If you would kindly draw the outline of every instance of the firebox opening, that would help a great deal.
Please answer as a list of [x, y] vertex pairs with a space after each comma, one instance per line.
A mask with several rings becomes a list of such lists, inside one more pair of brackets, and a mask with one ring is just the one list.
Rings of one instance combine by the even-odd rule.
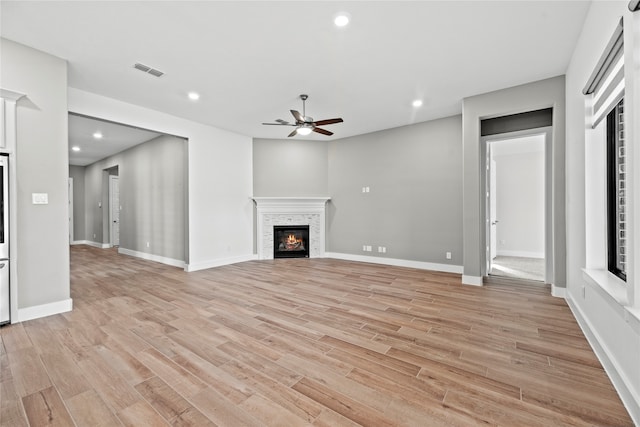
[[274, 258], [309, 258], [309, 225], [295, 225], [293, 226], [274, 226]]

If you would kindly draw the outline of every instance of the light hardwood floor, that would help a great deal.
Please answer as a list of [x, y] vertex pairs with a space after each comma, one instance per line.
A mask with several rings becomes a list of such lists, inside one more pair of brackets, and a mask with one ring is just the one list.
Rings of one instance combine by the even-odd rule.
[[73, 312], [0, 328], [0, 423], [4, 426], [43, 425], [114, 426], [207, 425], [230, 426], [391, 426], [463, 426], [478, 425], [529, 426], [629, 426], [633, 423], [563, 300], [549, 296], [549, 287], [502, 283], [482, 287], [462, 286], [458, 275], [326, 259], [291, 259], [249, 262], [192, 273], [85, 245], [71, 248]]

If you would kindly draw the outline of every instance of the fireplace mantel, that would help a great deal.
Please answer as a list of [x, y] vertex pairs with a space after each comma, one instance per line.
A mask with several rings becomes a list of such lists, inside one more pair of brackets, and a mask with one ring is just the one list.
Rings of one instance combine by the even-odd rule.
[[326, 204], [330, 197], [253, 197], [257, 211], [257, 220], [256, 235], [258, 259], [273, 259], [273, 225], [309, 225], [310, 250], [308, 255], [312, 258], [319, 258], [324, 257], [325, 249], [325, 212]]

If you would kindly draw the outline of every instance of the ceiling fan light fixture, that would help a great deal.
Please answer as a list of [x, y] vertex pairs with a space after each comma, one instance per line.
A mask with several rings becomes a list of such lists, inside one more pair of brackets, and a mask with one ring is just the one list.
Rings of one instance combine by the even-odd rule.
[[310, 127], [302, 126], [298, 128], [296, 132], [298, 135], [305, 136], [311, 134], [312, 130], [312, 128]]

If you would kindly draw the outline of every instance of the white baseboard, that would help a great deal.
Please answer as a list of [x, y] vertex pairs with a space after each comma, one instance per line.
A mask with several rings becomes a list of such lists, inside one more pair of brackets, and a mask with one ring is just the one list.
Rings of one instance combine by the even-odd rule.
[[551, 286], [551, 295], [555, 297], [562, 298], [566, 299], [567, 294], [567, 290], [566, 287], [559, 287], [553, 284]]
[[499, 256], [507, 256], [518, 257], [533, 258], [544, 259], [545, 257], [544, 252], [519, 251], [517, 250], [497, 250], [496, 255]]
[[188, 272], [192, 272], [200, 270], [218, 267], [247, 261], [255, 260], [259, 259], [257, 254], [252, 254], [250, 255], [245, 255], [218, 259], [207, 261], [186, 264], [184, 268]]
[[479, 276], [476, 276], [462, 275], [462, 283], [466, 285], [479, 286], [483, 286], [483, 277]]
[[132, 250], [124, 248], [118, 248], [118, 253], [131, 256], [137, 257], [143, 259], [161, 263], [172, 266], [181, 268], [185, 267], [185, 261], [170, 258], [147, 253]]
[[12, 323], [21, 322], [58, 314], [71, 311], [73, 306], [73, 302], [72, 299], [67, 299], [61, 301], [23, 308], [18, 309], [18, 319], [12, 319]]
[[463, 267], [458, 265], [443, 264], [399, 259], [378, 257], [361, 255], [348, 254], [344, 253], [326, 252], [324, 257], [353, 261], [380, 264], [411, 268], [452, 273], [462, 274]]
[[640, 395], [634, 391], [633, 384], [635, 380], [626, 377], [618, 366], [614, 358], [610, 356], [610, 350], [602, 343], [605, 343], [591, 324], [580, 308], [573, 300], [570, 293], [568, 293], [566, 300], [575, 318], [593, 350], [614, 386], [631, 417], [635, 425], [640, 426]]
[[107, 243], [103, 243], [95, 242], [87, 240], [79, 240], [71, 242], [71, 245], [86, 245], [98, 248], [105, 249], [109, 248], [112, 246], [111, 245]]

